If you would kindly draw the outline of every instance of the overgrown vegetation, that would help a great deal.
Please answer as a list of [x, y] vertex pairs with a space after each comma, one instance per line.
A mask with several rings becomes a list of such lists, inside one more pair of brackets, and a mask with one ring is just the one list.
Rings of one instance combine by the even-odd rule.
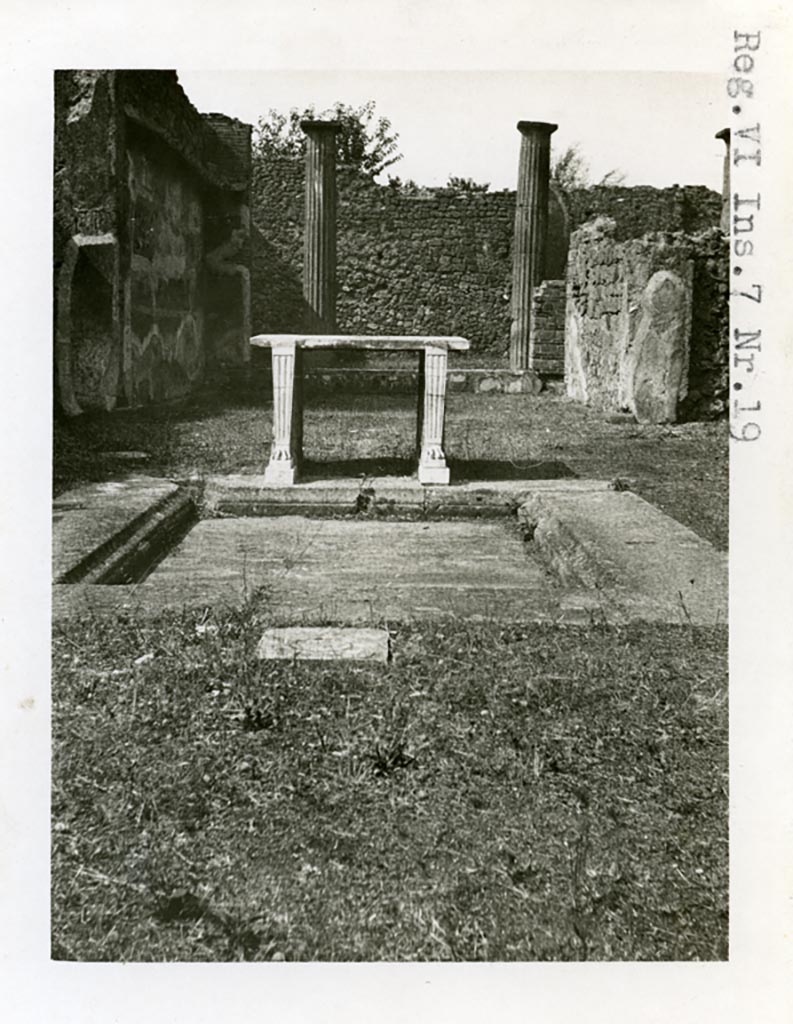
[[455, 192], [471, 194], [472, 193], [487, 193], [490, 187], [489, 183], [478, 183], [474, 179], [450, 175], [445, 188]]
[[394, 637], [395, 660], [387, 669], [263, 664], [252, 659], [252, 647], [267, 620], [267, 607], [253, 605], [234, 615], [168, 616], [154, 622], [85, 620], [55, 634], [53, 697], [53, 957], [88, 960], [668, 960], [725, 958], [727, 950], [726, 637], [724, 631], [675, 627], [531, 629], [455, 623], [400, 630]]
[[376, 115], [374, 100], [357, 107], [337, 101], [333, 106], [318, 114], [314, 104], [302, 109], [292, 108], [287, 115], [271, 108], [267, 115], [259, 119], [253, 137], [253, 159], [269, 156], [284, 156], [297, 159], [305, 154], [306, 136], [300, 125], [301, 121], [317, 119], [338, 121], [340, 128], [337, 135], [337, 160], [339, 164], [354, 167], [373, 178], [403, 158], [398, 151], [398, 136], [388, 118]]
[[581, 150], [579, 143], [573, 143], [553, 159], [551, 166], [551, 180], [560, 188], [567, 191], [588, 188], [594, 184], [603, 187], [615, 187], [624, 184], [626, 175], [621, 171], [615, 168], [608, 171], [596, 182], [592, 182], [588, 163]]

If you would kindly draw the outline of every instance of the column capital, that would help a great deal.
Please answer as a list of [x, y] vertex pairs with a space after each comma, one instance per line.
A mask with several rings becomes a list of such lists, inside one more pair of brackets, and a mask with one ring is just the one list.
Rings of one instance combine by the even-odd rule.
[[522, 120], [517, 123], [517, 130], [523, 135], [547, 133], [549, 135], [556, 131], [558, 127], [558, 124], [536, 121]]
[[716, 133], [714, 137], [720, 139], [724, 141], [726, 145], [730, 146], [731, 136], [731, 130], [729, 127], [723, 129]]
[[300, 121], [300, 127], [305, 133], [316, 132], [337, 132], [341, 130], [341, 126], [340, 122], [332, 120], [310, 119], [305, 119]]

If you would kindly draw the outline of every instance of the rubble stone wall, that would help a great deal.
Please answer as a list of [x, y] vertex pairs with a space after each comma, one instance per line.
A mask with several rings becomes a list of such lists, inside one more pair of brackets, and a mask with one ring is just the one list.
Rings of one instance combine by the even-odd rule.
[[[337, 176], [338, 283], [337, 318], [340, 330], [351, 333], [456, 333], [471, 339], [472, 355], [507, 356], [510, 324], [509, 302], [516, 192], [456, 192], [446, 189], [407, 190], [380, 184], [341, 166]], [[304, 170], [301, 160], [257, 157], [253, 163], [252, 192], [253, 250], [253, 333], [306, 329], [301, 286]], [[690, 231], [719, 223], [721, 196], [703, 187], [671, 188], [598, 188], [563, 194], [552, 188], [545, 278], [555, 281], [564, 277], [570, 232], [596, 212], [612, 215], [626, 237], [651, 230]]]
[[567, 276], [565, 351], [565, 376], [568, 395], [602, 409], [636, 411], [633, 390], [636, 367], [636, 348], [650, 323], [647, 311], [648, 295], [656, 284], [676, 281], [678, 309], [669, 312], [663, 327], [677, 317], [679, 331], [655, 332], [656, 362], [684, 359], [686, 369], [679, 381], [673, 415], [657, 416], [661, 419], [717, 417], [726, 410], [728, 398], [728, 242], [715, 227], [693, 236], [682, 232], [650, 234], [620, 242], [614, 222], [596, 221], [576, 231], [571, 238]]

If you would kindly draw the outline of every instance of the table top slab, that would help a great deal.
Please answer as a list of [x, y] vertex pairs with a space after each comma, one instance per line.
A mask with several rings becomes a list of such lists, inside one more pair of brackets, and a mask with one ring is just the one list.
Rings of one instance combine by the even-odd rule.
[[429, 346], [437, 347], [455, 351], [467, 351], [470, 347], [470, 340], [459, 336], [423, 336], [409, 335], [393, 336], [355, 335], [261, 334], [250, 337], [251, 346], [268, 348], [277, 345], [287, 345], [294, 344], [303, 349], [329, 348], [334, 349], [365, 349], [385, 351], [419, 351]]

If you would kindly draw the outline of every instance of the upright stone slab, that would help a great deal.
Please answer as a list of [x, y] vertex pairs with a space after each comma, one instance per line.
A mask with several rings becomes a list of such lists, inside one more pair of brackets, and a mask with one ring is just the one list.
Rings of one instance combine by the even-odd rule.
[[310, 311], [308, 329], [313, 333], [333, 333], [336, 329], [336, 136], [341, 126], [336, 121], [304, 120], [300, 124], [307, 137], [306, 150], [303, 294]]
[[661, 269], [651, 277], [642, 295], [638, 316], [634, 320], [635, 325], [627, 354], [628, 405], [639, 423], [675, 422], [679, 402], [687, 393], [689, 354], [691, 292], [680, 276], [671, 271]]
[[728, 127], [718, 132], [715, 137], [724, 141], [726, 146], [723, 162], [722, 199], [722, 208], [720, 222], [720, 228], [723, 233], [728, 235], [730, 232], [730, 159], [731, 131]]
[[520, 121], [517, 126], [521, 136], [521, 143], [514, 230], [510, 344], [510, 368], [516, 372], [528, 369], [530, 365], [530, 319], [533, 290], [544, 278], [548, 217], [550, 166], [550, 137], [558, 125], [542, 122]]

